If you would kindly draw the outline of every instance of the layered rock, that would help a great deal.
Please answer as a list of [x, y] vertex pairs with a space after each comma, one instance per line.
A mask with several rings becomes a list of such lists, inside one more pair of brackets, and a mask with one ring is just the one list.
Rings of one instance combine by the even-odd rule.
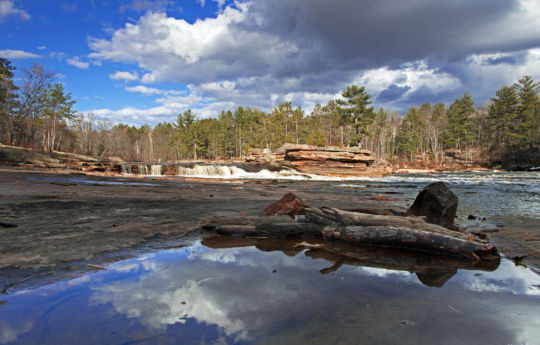
[[375, 162], [375, 158], [370, 151], [354, 147], [320, 147], [308, 145], [286, 144], [279, 149], [275, 150], [265, 150], [255, 149], [250, 151], [245, 159], [247, 163], [256, 164], [265, 164], [273, 166], [282, 166], [289, 167], [304, 173], [332, 176], [358, 176], [365, 175], [368, 168]]

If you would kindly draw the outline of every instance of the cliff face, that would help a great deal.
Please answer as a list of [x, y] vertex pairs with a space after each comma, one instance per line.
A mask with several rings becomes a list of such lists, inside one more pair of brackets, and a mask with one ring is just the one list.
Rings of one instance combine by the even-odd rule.
[[273, 166], [284, 166], [289, 167], [304, 173], [331, 176], [363, 176], [368, 175], [373, 172], [372, 165], [375, 161], [375, 158], [370, 151], [357, 148], [333, 147], [321, 147], [306, 145], [286, 144], [279, 149], [275, 150], [271, 150], [251, 149], [245, 159], [246, 163], [257, 164], [263, 164]]

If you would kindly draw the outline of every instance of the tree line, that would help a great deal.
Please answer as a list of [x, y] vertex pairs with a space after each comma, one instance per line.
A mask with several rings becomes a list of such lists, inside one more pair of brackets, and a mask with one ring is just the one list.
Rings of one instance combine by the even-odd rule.
[[439, 161], [446, 150], [463, 151], [477, 148], [488, 154], [493, 162], [538, 162], [540, 135], [540, 83], [525, 75], [513, 85], [501, 87], [487, 104], [475, 106], [471, 94], [467, 92], [449, 106], [442, 103], [413, 106], [404, 115], [381, 108], [373, 109], [371, 96], [363, 86], [353, 85], [346, 88], [339, 99], [331, 100], [325, 105], [316, 105], [310, 115], [300, 106], [294, 107], [291, 102], [281, 103], [270, 112], [247, 107], [221, 111], [215, 118], [199, 119], [191, 109], [177, 115], [176, 121], [153, 126], [145, 125], [138, 127], [98, 120], [90, 113], [74, 111], [75, 102], [56, 79], [54, 74], [35, 64], [29, 69], [24, 69], [22, 82], [17, 86], [13, 81], [13, 67], [9, 60], [0, 57], [0, 139], [3, 144], [88, 154], [98, 157], [115, 156], [127, 161], [162, 161], [188, 159], [222, 159], [241, 158], [252, 148], [277, 149], [285, 143], [307, 144], [322, 146], [358, 146], [372, 151], [378, 158], [393, 161], [400, 159], [411, 161], [420, 157]]

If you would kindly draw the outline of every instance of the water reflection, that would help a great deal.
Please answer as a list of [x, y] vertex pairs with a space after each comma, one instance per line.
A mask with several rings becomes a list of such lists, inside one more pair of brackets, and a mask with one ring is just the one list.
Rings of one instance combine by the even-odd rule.
[[7, 302], [0, 306], [0, 343], [50, 344], [67, 343], [90, 344], [94, 343], [191, 344], [235, 343], [280, 344], [299, 343], [322, 344], [336, 343], [359, 344], [533, 344], [540, 336], [540, 325], [537, 316], [540, 299], [535, 288], [540, 282], [538, 275], [505, 261], [499, 266], [480, 266], [451, 259], [421, 257], [387, 251], [357, 250], [310, 241], [299, 246], [293, 241], [274, 241], [255, 239], [209, 238], [190, 247], [165, 251], [111, 265], [108, 270], [85, 276], [75, 281], [65, 281], [24, 293], [6, 296]]
[[265, 239], [248, 239], [229, 236], [217, 236], [208, 238], [202, 241], [203, 245], [215, 249], [232, 248], [252, 246], [262, 251], [280, 251], [289, 256], [293, 256], [307, 248], [305, 255], [314, 259], [322, 259], [329, 262], [331, 266], [321, 269], [319, 273], [326, 274], [334, 272], [344, 265], [375, 268], [396, 271], [402, 271], [416, 274], [420, 282], [427, 286], [441, 287], [457, 273], [458, 269], [493, 271], [499, 266], [499, 259], [478, 261], [442, 256], [438, 256], [399, 250], [360, 246], [350, 244], [342, 242], [328, 241], [321, 239], [310, 239], [309, 243], [304, 242], [300, 243], [297, 239], [287, 240]]

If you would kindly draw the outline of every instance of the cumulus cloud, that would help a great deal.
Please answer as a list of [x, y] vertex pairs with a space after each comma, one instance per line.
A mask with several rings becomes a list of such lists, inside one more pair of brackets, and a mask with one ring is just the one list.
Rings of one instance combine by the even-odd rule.
[[82, 61], [77, 57], [73, 57], [75, 58], [68, 58], [66, 61], [67, 63], [80, 69], [88, 69], [89, 67], [89, 63], [87, 62]]
[[139, 79], [139, 78], [138, 74], [136, 72], [118, 71], [113, 74], [110, 74], [109, 77], [112, 80], [135, 81]]
[[125, 90], [131, 92], [141, 93], [145, 95], [152, 95], [159, 94], [163, 94], [163, 91], [156, 88], [152, 88], [141, 85], [137, 85], [139, 86], [130, 87], [126, 87]]
[[14, 2], [10, 0], [3, 0], [1, 1], [0, 2], [0, 22], [2, 22], [11, 16], [18, 17], [23, 20], [28, 20], [30, 19], [30, 15], [25, 11], [21, 9], [15, 7]]
[[41, 56], [40, 55], [28, 52], [21, 50], [15, 50], [8, 49], [4, 50], [0, 50], [0, 56], [9, 59], [23, 59], [34, 58], [38, 58]]
[[[517, 73], [520, 67], [532, 67], [513, 55], [516, 51], [531, 55], [540, 43], [540, 6], [533, 0], [489, 0], [440, 2], [431, 0], [404, 2], [400, 0], [383, 0], [370, 3], [348, 0], [333, 2], [326, 0], [279, 0], [273, 1], [253, 0], [226, 5], [215, 17], [189, 23], [182, 19], [171, 17], [162, 11], [149, 11], [136, 21], [112, 32], [109, 38], [90, 38], [91, 59], [135, 64], [144, 72], [141, 78], [142, 83], [175, 82], [185, 84], [211, 102], [222, 102], [266, 108], [282, 100], [292, 100], [308, 108], [316, 101], [326, 101], [352, 83], [363, 83], [379, 104], [402, 109], [425, 96], [425, 101], [437, 100], [449, 103], [454, 96], [481, 85], [475, 84], [468, 73], [470, 67], [475, 66], [474, 57], [492, 54], [512, 55], [508, 59], [492, 58], [490, 66], [512, 65], [508, 73]], [[501, 85], [488, 84], [480, 86], [492, 92]], [[513, 74], [512, 79], [520, 77]]]
[[161, 122], [169, 122], [174, 121], [178, 114], [190, 109], [194, 111], [198, 118], [205, 118], [215, 116], [220, 110], [229, 108], [234, 105], [232, 103], [218, 102], [207, 104], [201, 96], [193, 92], [184, 94], [179, 92], [149, 88], [142, 86], [138, 87], [136, 86], [132, 88], [126, 88], [127, 91], [134, 92], [138, 92], [155, 95], [161, 95], [156, 100], [156, 105], [152, 107], [142, 109], [129, 106], [117, 110], [104, 108], [89, 110], [99, 119], [108, 121], [112, 123], [126, 123], [138, 125], [150, 124], [154, 125]]

